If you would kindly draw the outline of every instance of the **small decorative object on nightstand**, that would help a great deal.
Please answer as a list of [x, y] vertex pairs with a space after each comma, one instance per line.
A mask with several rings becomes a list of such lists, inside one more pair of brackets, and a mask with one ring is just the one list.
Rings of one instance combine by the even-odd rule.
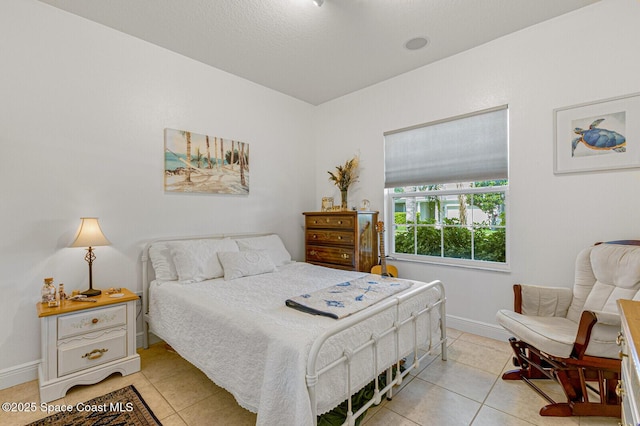
[[105, 294], [85, 300], [61, 300], [60, 306], [51, 308], [41, 303], [36, 304], [41, 324], [41, 337], [42, 359], [39, 369], [40, 402], [45, 403], [65, 396], [68, 390], [75, 385], [83, 385], [96, 383], [116, 372], [126, 375], [140, 371], [140, 358], [136, 351], [136, 337], [135, 328], [137, 295], [126, 289], [120, 289], [122, 296], [115, 298]]

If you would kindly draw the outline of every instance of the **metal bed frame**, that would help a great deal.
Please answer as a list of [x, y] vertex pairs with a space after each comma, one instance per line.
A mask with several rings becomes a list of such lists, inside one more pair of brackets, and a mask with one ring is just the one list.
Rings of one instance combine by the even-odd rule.
[[[364, 310], [337, 321], [334, 326], [316, 339], [311, 347], [306, 368], [306, 382], [312, 410], [313, 425], [317, 426], [317, 396], [316, 387], [320, 377], [335, 368], [346, 366], [347, 392], [344, 397], [348, 404], [347, 417], [342, 426], [354, 426], [357, 418], [365, 413], [367, 409], [380, 403], [384, 394], [390, 400], [393, 395], [393, 386], [399, 385], [410, 372], [419, 368], [421, 362], [436, 351], [440, 345], [442, 361], [447, 359], [446, 315], [446, 300], [444, 286], [437, 280], [397, 296], [392, 296]], [[317, 365], [318, 357], [324, 344], [333, 336], [386, 310], [393, 310], [393, 320], [384, 331], [371, 335], [369, 339], [356, 348], [345, 348], [341, 356], [320, 369]], [[149, 273], [151, 268], [148, 250], [153, 243], [197, 239], [244, 238], [268, 235], [264, 234], [223, 234], [215, 235], [160, 238], [149, 242], [145, 245], [141, 258], [142, 265], [144, 334], [143, 339], [144, 349], [149, 347], [149, 332], [154, 333], [149, 326], [150, 317], [149, 310], [149, 287], [152, 279]], [[352, 383], [352, 358], [359, 353], [367, 350], [371, 351], [373, 363], [369, 382], [374, 382], [374, 396], [354, 413], [352, 398], [359, 389], [355, 389]], [[404, 305], [432, 288], [438, 288], [441, 297], [435, 302], [422, 307], [401, 321], [401, 310]], [[380, 365], [379, 353], [382, 339], [390, 335], [392, 343], [396, 362], [390, 366]], [[400, 334], [408, 328], [412, 333], [412, 343], [410, 352], [400, 353]], [[434, 342], [432, 333], [431, 314], [434, 310], [438, 310], [440, 338]], [[420, 338], [418, 332], [419, 324], [424, 324], [428, 338]], [[380, 388], [379, 374], [386, 369], [386, 385]], [[425, 349], [420, 344], [425, 341], [429, 341], [429, 347]], [[408, 363], [405, 358], [409, 357], [413, 358]]]

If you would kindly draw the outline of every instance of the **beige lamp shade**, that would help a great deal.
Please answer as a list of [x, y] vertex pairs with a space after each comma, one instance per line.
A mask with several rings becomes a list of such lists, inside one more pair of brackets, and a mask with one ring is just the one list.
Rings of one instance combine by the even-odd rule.
[[70, 247], [90, 247], [111, 245], [110, 241], [105, 237], [98, 222], [98, 218], [92, 217], [81, 218], [81, 223], [75, 238]]

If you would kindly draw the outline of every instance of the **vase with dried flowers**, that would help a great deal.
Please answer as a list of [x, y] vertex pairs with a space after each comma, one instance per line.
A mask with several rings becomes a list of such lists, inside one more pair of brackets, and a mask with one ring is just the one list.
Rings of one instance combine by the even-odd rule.
[[357, 181], [358, 177], [358, 172], [359, 160], [358, 156], [354, 156], [353, 158], [347, 161], [344, 165], [340, 165], [336, 167], [336, 172], [327, 171], [330, 176], [329, 180], [335, 184], [341, 192], [341, 206], [342, 210], [347, 210], [347, 195], [349, 186]]

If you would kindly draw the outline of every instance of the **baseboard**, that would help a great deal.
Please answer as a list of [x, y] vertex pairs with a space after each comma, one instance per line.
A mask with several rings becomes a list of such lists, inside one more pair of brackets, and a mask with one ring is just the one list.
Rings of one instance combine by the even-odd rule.
[[507, 341], [511, 336], [508, 332], [498, 325], [486, 323], [452, 315], [447, 315], [447, 327], [485, 337], [503, 341]]
[[5, 369], [0, 371], [0, 390], [4, 389], [38, 379], [38, 367], [40, 363], [40, 359], [23, 364]]

